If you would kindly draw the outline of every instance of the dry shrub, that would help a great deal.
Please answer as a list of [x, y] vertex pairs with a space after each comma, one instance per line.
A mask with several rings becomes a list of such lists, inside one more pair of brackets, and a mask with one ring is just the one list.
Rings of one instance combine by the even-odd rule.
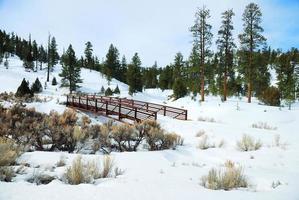
[[66, 157], [63, 155], [61, 155], [59, 160], [56, 164], [57, 167], [61, 167], [66, 165]]
[[81, 127], [77, 126], [74, 127], [73, 135], [73, 139], [76, 141], [80, 141], [84, 139], [85, 138], [85, 134], [84, 131], [82, 131]]
[[104, 156], [103, 161], [103, 168], [101, 174], [101, 178], [106, 178], [111, 177], [111, 173], [114, 165], [114, 163], [113, 159], [109, 156]]
[[[101, 178], [105, 178], [112, 177], [113, 175], [114, 160], [109, 156], [104, 156], [102, 163], [103, 163], [102, 167], [101, 167], [99, 162], [95, 160], [91, 162], [87, 162], [85, 165], [82, 161], [82, 157], [81, 156], [77, 156], [73, 162], [71, 167], [68, 168], [65, 174], [66, 181], [70, 184], [75, 185], [82, 183], [90, 183], [94, 182], [94, 180]], [[116, 177], [116, 172], [120, 173], [124, 172], [120, 169], [116, 167], [114, 171]]]
[[256, 140], [250, 136], [245, 134], [240, 141], [237, 141], [237, 146], [239, 150], [244, 151], [254, 151], [260, 149], [262, 146], [262, 144], [260, 140]]
[[218, 170], [213, 168], [209, 171], [208, 175], [202, 177], [201, 180], [201, 184], [206, 188], [214, 190], [221, 190], [221, 189], [225, 190], [229, 190], [242, 187], [244, 188], [248, 187], [248, 182], [246, 176], [244, 175], [242, 167], [238, 167], [231, 161], [227, 161], [225, 164], [224, 169], [220, 169]]
[[52, 176], [49, 176], [51, 175], [41, 173], [34, 171], [32, 175], [32, 176], [27, 179], [27, 182], [34, 183], [37, 185], [45, 184], [49, 184], [51, 182], [56, 178]]
[[218, 148], [223, 148], [225, 145], [225, 140], [222, 139], [219, 143], [218, 146]]
[[141, 141], [142, 139], [143, 138], [139, 138], [137, 133], [136, 130], [136, 129], [128, 124], [121, 124], [123, 125], [113, 126], [110, 134], [110, 138], [116, 143], [116, 149], [121, 152], [126, 151], [136, 151], [137, 147]]
[[6, 138], [4, 138], [0, 137], [0, 166], [8, 166], [14, 163], [16, 163], [15, 162], [17, 158], [20, 154], [20, 149], [15, 143], [13, 140]]
[[3, 166], [1, 167], [0, 168], [0, 181], [9, 182], [11, 182], [13, 177], [15, 177], [15, 172], [13, 168], [11, 167], [6, 167], [8, 166], [3, 167]]
[[207, 135], [203, 135], [200, 140], [198, 146], [199, 149], [205, 150], [211, 148], [215, 148], [215, 144], [211, 144], [209, 141], [209, 139]]
[[196, 137], [200, 137], [204, 135], [205, 134], [205, 130], [201, 130], [197, 132]]
[[68, 168], [66, 174], [65, 174], [67, 182], [70, 184], [75, 185], [82, 183], [85, 183], [86, 179], [84, 175], [84, 167], [83, 165], [81, 156], [77, 156], [79, 157], [76, 157], [72, 164], [72, 166]]
[[271, 126], [266, 123], [268, 122], [260, 122], [252, 124], [252, 128], [262, 129], [269, 130], [277, 130], [277, 127]]
[[198, 117], [198, 121], [207, 122], [215, 123], [217, 121], [212, 117], [204, 117], [200, 116], [202, 117]]

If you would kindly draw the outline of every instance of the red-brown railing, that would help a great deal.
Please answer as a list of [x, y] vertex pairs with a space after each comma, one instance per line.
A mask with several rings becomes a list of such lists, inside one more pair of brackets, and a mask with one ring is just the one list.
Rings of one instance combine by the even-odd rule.
[[112, 115], [119, 117], [116, 119], [120, 120], [124, 118], [126, 118], [135, 121], [141, 121], [149, 119], [150, 120], [156, 120], [157, 118], [157, 114], [156, 112], [148, 111], [134, 107], [128, 106], [119, 101], [116, 101], [112, 99], [105, 97], [100, 98], [98, 97], [84, 96], [80, 96], [68, 95], [66, 104], [70, 107], [74, 107], [78, 109], [81, 109], [97, 113], [99, 113], [108, 117], [114, 116]]

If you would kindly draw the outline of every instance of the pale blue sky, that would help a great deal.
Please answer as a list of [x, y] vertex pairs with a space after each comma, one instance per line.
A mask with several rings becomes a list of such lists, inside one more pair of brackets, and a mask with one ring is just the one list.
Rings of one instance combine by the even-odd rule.
[[235, 33], [236, 39], [242, 28], [242, 14], [246, 5], [251, 2], [255, 2], [259, 4], [263, 13], [263, 25], [265, 30], [264, 35], [268, 38], [268, 43], [271, 47], [276, 48], [288, 49], [291, 47], [299, 47], [299, 0], [221, 0], [152, 0], [148, 1], [132, 0], [86, 0], [82, 1], [76, 0], [0, 0], [0, 28], [10, 32], [14, 31], [19, 35], [23, 37], [28, 37], [29, 33], [40, 43], [46, 43], [48, 32], [55, 36], [59, 45], [60, 50], [72, 43], [75, 48], [77, 55], [82, 55], [85, 41], [91, 41], [94, 46], [95, 54], [100, 58], [105, 57], [109, 44], [113, 43], [117, 46], [121, 54], [125, 54], [128, 60], [133, 56], [134, 52], [138, 52], [144, 65], [151, 66], [156, 59], [159, 65], [163, 66], [173, 61], [173, 58], [176, 52], [181, 51], [185, 57], [190, 55], [192, 37], [188, 29], [192, 26], [196, 9], [204, 4], [211, 10], [212, 17], [210, 21], [213, 26], [213, 32], [215, 37], [220, 24], [220, 13], [227, 9], [233, 8], [236, 13], [234, 20], [236, 30]]

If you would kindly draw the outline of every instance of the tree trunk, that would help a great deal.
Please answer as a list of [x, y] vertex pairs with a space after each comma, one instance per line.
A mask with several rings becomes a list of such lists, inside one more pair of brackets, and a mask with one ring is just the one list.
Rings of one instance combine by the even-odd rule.
[[201, 70], [201, 101], [202, 101], [206, 100], [204, 98], [204, 66], [202, 63]]
[[222, 89], [224, 89], [223, 94], [223, 101], [227, 101], [227, 71], [225, 68], [224, 77], [224, 86], [223, 84], [224, 88]]
[[249, 81], [248, 86], [248, 103], [251, 103], [252, 90], [252, 86], [251, 81]]

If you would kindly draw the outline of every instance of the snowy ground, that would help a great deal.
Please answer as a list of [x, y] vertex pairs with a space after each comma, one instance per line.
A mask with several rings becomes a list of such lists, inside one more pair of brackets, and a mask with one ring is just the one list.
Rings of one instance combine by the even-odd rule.
[[[0, 182], [0, 199], [7, 200], [32, 200], [87, 199], [91, 200], [102, 199], [112, 200], [120, 199], [137, 200], [168, 199], [177, 200], [186, 199], [190, 200], [195, 199], [278, 199], [299, 200], [298, 186], [299, 170], [299, 137], [297, 128], [299, 123], [299, 106], [295, 104], [291, 112], [285, 108], [279, 108], [260, 105], [255, 101], [251, 104], [246, 103], [246, 99], [231, 98], [225, 103], [221, 102], [219, 97], [207, 97], [207, 101], [201, 104], [187, 96], [174, 102], [167, 100], [172, 91], [161, 91], [157, 89], [150, 89], [136, 95], [132, 98], [187, 108], [189, 121], [181, 121], [158, 115], [158, 120], [166, 130], [175, 132], [185, 138], [185, 145], [175, 150], [169, 150], [154, 152], [111, 153], [118, 167], [125, 170], [124, 174], [116, 178], [102, 179], [93, 184], [82, 184], [75, 186], [68, 185], [60, 181], [56, 180], [47, 185], [38, 186], [24, 181], [34, 173], [48, 173], [60, 177], [66, 167], [52, 168], [63, 154], [67, 159], [67, 166], [71, 164], [72, 160], [76, 155], [63, 152], [33, 152], [23, 154], [19, 159], [19, 163], [27, 162], [30, 166], [24, 175], [18, 175], [12, 183]], [[228, 158], [244, 167], [244, 172], [250, 183], [250, 188], [227, 191], [217, 191], [206, 189], [200, 185], [200, 177], [207, 174], [212, 167], [220, 167]], [[18, 59], [11, 59], [9, 70], [0, 65], [0, 92], [9, 91], [15, 92], [24, 77], [32, 83], [38, 76], [43, 84], [46, 79], [46, 72], [25, 72]], [[47, 89], [42, 92], [41, 97], [46, 98], [48, 102], [28, 104], [28, 107], [34, 107], [39, 111], [47, 113], [54, 109], [62, 113], [66, 106], [58, 104], [64, 101], [67, 90], [48, 85]], [[90, 93], [98, 93], [103, 85], [107, 89], [108, 83], [100, 73], [84, 69], [81, 74], [83, 79], [81, 90]], [[236, 143], [245, 133], [263, 142], [262, 148], [256, 151], [244, 152], [237, 150]], [[196, 135], [200, 130], [204, 130], [209, 137], [210, 143], [219, 144], [223, 139], [226, 144], [221, 148], [211, 148], [203, 151], [197, 148], [200, 139]], [[113, 90], [118, 85], [121, 91], [121, 96], [131, 98], [128, 94], [128, 86], [113, 79], [110, 86]], [[268, 130], [252, 128], [252, 123], [264, 122], [271, 126], [277, 130]], [[103, 155], [83, 155], [83, 159], [87, 160], [100, 159]], [[61, 69], [58, 65], [50, 77], [55, 76], [59, 82], [59, 73]], [[274, 140], [279, 134], [281, 145], [277, 146]], [[97, 117], [95, 121], [100, 123], [107, 120], [103, 117]], [[281, 185], [273, 189], [272, 183], [279, 181]], [[216, 122], [199, 121], [198, 118], [205, 119], [212, 119]]]

